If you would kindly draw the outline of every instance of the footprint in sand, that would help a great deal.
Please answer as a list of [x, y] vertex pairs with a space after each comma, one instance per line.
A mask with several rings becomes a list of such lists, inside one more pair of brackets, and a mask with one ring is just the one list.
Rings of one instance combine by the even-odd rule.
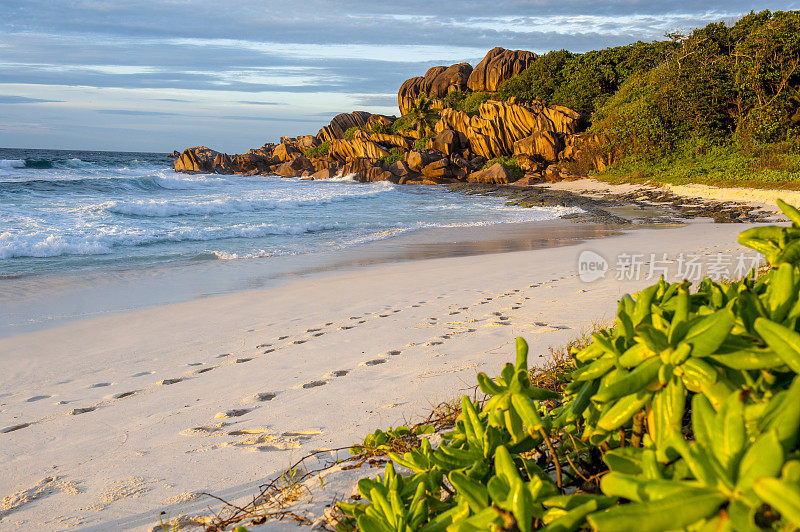
[[350, 371], [348, 370], [337, 370], [330, 373], [329, 376], [334, 377], [342, 377], [347, 375]]
[[322, 330], [319, 328], [310, 328], [305, 331], [311, 333], [313, 332], [316, 332]]
[[430, 341], [426, 343], [427, 346], [431, 346], [440, 345], [444, 342], [441, 341]]
[[348, 319], [352, 320], [356, 320], [361, 319], [361, 316], [352, 316]]
[[451, 315], [455, 315], [460, 314], [460, 311], [452, 311], [448, 314]]
[[324, 332], [318, 332], [316, 333], [315, 333], [311, 336], [318, 337], [319, 337], [325, 334]]
[[113, 398], [116, 399], [120, 399], [124, 398], [129, 397], [137, 393], [137, 391], [133, 390], [135, 391], [131, 391], [119, 393], [114, 395]]
[[401, 351], [399, 350], [389, 350], [387, 354], [391, 356], [396, 356], [401, 354]]
[[322, 386], [328, 383], [325, 381], [319, 380], [317, 381], [313, 381], [302, 385], [303, 388], [306, 389]]
[[250, 361], [254, 359], [250, 357], [246, 357], [244, 358], [237, 358], [235, 361], [236, 364], [245, 363]]
[[367, 322], [367, 320], [360, 320], [356, 323], [358, 324], [362, 324]]
[[69, 414], [72, 415], [77, 415], [94, 411], [97, 407], [88, 407], [84, 408], [76, 408], [70, 411]]
[[353, 328], [353, 326], [342, 326], [338, 329], [341, 330], [348, 330]]
[[387, 359], [375, 359], [364, 362], [360, 365], [367, 366], [373, 366], [385, 363]]
[[217, 358], [223, 358], [231, 355], [231, 353], [225, 353], [217, 355]]
[[35, 402], [44, 399], [50, 398], [53, 396], [49, 395], [39, 395], [31, 397], [30, 398], [25, 401], [27, 402]]
[[280, 336], [276, 339], [280, 340], [284, 340], [290, 337], [287, 335], [283, 335], [285, 336]]
[[254, 409], [233, 409], [223, 412], [217, 413], [214, 417], [214, 419], [223, 419], [236, 417], [240, 417], [252, 411]]
[[401, 312], [401, 309], [396, 309], [391, 311], [394, 313], [398, 313]]
[[195, 366], [199, 366], [203, 364], [202, 362], [195, 362], [191, 363], [187, 363], [187, 366], [193, 367]]
[[269, 348], [271, 349], [267, 349], [262, 352], [264, 354], [268, 354], [273, 352], [276, 350], [273, 348]]
[[269, 347], [273, 344], [269, 343], [263, 343], [258, 345], [255, 347], [258, 349]]
[[101, 383], [96, 383], [91, 385], [90, 388], [97, 388], [110, 386], [112, 384], [109, 382], [99, 382]]
[[202, 374], [213, 370], [217, 366], [213, 366], [211, 367], [203, 368], [196, 371], [196, 374]]
[[152, 371], [143, 371], [145, 372], [141, 372], [133, 374], [131, 377], [140, 377], [150, 375], [156, 372]]
[[297, 345], [302, 344], [308, 341], [306, 339], [302, 339], [300, 340], [296, 340], [292, 342], [292, 344]]
[[171, 379], [164, 379], [160, 381], [158, 381], [157, 385], [169, 385], [177, 383], [183, 381], [183, 378], [173, 378]]
[[255, 400], [262, 402], [270, 401], [276, 397], [278, 393], [268, 392], [263, 392], [261, 393], [257, 393], [255, 396]]
[[379, 317], [384, 318], [389, 316], [389, 314], [379, 314]]
[[414, 304], [410, 306], [413, 308], [418, 308], [421, 306], [418, 304]]
[[0, 429], [0, 433], [8, 433], [25, 428], [31, 425], [29, 424], [31, 423], [22, 423], [20, 424], [14, 425], [6, 427], [2, 429]]
[[328, 322], [324, 325], [327, 326], [329, 326], [333, 324], [333, 322]]
[[512, 306], [511, 308], [512, 310], [516, 310], [521, 308], [521, 306]]

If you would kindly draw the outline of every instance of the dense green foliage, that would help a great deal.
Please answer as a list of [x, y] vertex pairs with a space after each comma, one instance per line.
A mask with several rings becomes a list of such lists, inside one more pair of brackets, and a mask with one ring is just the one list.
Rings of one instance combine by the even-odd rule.
[[394, 147], [389, 150], [389, 155], [382, 157], [380, 160], [388, 166], [389, 166], [401, 160], [404, 160], [406, 151], [400, 147]]
[[330, 145], [330, 141], [326, 141], [314, 147], [309, 148], [304, 151], [304, 155], [309, 158], [322, 156], [329, 154]]
[[398, 135], [402, 134], [404, 132], [409, 131], [414, 129], [412, 118], [407, 115], [396, 119], [391, 125], [389, 129], [391, 134]]
[[592, 112], [601, 107], [605, 102], [629, 77], [647, 72], [664, 61], [665, 53], [676, 45], [669, 42], [658, 42], [650, 43], [638, 42], [634, 44], [578, 54], [571, 53], [565, 50], [553, 51], [541, 56], [524, 71], [503, 83], [498, 92], [502, 99], [516, 97], [525, 100], [539, 100], [548, 104], [563, 105], [581, 112]]
[[[571, 531], [589, 528], [600, 531], [723, 530], [796, 530], [800, 523], [800, 210], [778, 203], [793, 225], [754, 228], [740, 234], [739, 242], [763, 254], [771, 268], [765, 275], [720, 284], [705, 278], [692, 293], [688, 282], [660, 282], [620, 301], [614, 326], [592, 334], [592, 343], [574, 353], [576, 368], [562, 394], [532, 385], [527, 363], [527, 343], [518, 338], [516, 364], [507, 364], [495, 380], [479, 373], [477, 382], [487, 399], [462, 398], [461, 413], [452, 431], [443, 434], [441, 443], [435, 449], [427, 439], [402, 455], [390, 452], [385, 475], [359, 481], [359, 491], [365, 502], [337, 503], [347, 518], [338, 524], [341, 531], [357, 528], [363, 532], [517, 530]], [[410, 472], [398, 474], [393, 463]]]
[[420, 138], [416, 139], [413, 146], [415, 150], [421, 150], [425, 149], [427, 144], [432, 138], [431, 136], [425, 136]]
[[748, 14], [731, 27], [723, 23], [711, 24], [677, 40], [663, 64], [641, 75], [630, 77], [596, 114], [594, 129], [609, 132], [623, 155], [644, 156], [657, 159], [698, 139], [722, 144], [733, 141], [741, 145], [787, 142], [797, 147], [797, 137], [800, 131], [800, 12], [766, 12]]
[[483, 167], [485, 169], [490, 167], [499, 162], [511, 175], [514, 180], [517, 180], [523, 177], [525, 172], [520, 166], [516, 158], [512, 156], [506, 156], [508, 157], [501, 156], [487, 161]]
[[420, 136], [429, 135], [431, 134], [436, 123], [439, 119], [439, 114], [437, 110], [433, 108], [431, 99], [426, 94], [420, 94], [412, 104], [403, 118], [407, 119]]
[[445, 96], [442, 100], [444, 106], [453, 109], [464, 112], [470, 116], [478, 115], [480, 105], [492, 97], [492, 93], [482, 92], [472, 92], [452, 91]]

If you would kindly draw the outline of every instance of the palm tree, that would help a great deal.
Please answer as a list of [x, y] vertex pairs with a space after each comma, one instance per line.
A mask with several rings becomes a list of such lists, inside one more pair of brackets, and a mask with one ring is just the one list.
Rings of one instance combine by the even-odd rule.
[[432, 107], [430, 98], [422, 92], [411, 105], [409, 110], [406, 116], [410, 118], [411, 124], [416, 127], [418, 134], [422, 137], [432, 131], [439, 118], [439, 113]]

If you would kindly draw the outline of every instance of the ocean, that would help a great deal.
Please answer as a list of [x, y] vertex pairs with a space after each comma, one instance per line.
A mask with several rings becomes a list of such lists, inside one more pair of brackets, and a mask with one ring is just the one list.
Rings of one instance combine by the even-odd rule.
[[[559, 237], [542, 225], [539, 234], [522, 221], [537, 227], [579, 209], [560, 207], [526, 208], [507, 206], [502, 198], [469, 195], [431, 186], [402, 186], [385, 182], [359, 183], [347, 178], [313, 181], [279, 177], [174, 173], [173, 160], [162, 154], [14, 149], [0, 149], [0, 337], [38, 330], [93, 317], [277, 285], [297, 278], [377, 263], [525, 249], [563, 244], [576, 236]], [[498, 240], [501, 231], [524, 226], [524, 230]]]
[[162, 154], [40, 150], [0, 149], [0, 277], [9, 277], [110, 268], [140, 268], [173, 263], [214, 260], [251, 260], [348, 248], [426, 228], [474, 226], [553, 219], [574, 210], [566, 208], [523, 208], [506, 206], [502, 199], [467, 195], [429, 186], [401, 186], [386, 182], [358, 183], [346, 178], [318, 181], [262, 176], [179, 174], [172, 171], [172, 160]]

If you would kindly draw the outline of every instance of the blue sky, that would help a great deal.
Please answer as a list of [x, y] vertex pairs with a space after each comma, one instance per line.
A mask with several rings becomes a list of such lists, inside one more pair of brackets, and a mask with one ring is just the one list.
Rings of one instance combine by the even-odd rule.
[[166, 151], [201, 144], [230, 152], [243, 152], [284, 135], [312, 134], [339, 112], [358, 109], [395, 115], [397, 88], [406, 78], [421, 74], [432, 66], [464, 61], [474, 64], [493, 46], [542, 52], [563, 48], [578, 52], [642, 40], [661, 39], [666, 31], [685, 30], [719, 20], [732, 21], [753, 9], [799, 9], [800, 2], [692, 2], [669, 0], [646, 2], [631, 0], [588, 2], [565, 0], [436, 2], [429, 0], [396, 1], [308, 0], [303, 2], [170, 0], [0, 0], [0, 147]]

